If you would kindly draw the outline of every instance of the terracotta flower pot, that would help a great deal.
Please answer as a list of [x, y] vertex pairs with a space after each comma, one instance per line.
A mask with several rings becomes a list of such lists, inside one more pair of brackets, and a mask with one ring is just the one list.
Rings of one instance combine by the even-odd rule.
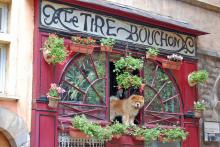
[[194, 110], [194, 114], [195, 118], [201, 118], [202, 116], [203, 110]]
[[88, 54], [92, 54], [95, 47], [94, 45], [87, 45], [75, 43], [71, 43], [70, 46], [71, 51], [82, 53]]
[[76, 128], [72, 127], [70, 127], [69, 130], [69, 134], [72, 138], [77, 139], [89, 139], [92, 138], [88, 135], [87, 135], [80, 130]]
[[48, 106], [52, 108], [57, 108], [58, 104], [60, 100], [60, 97], [56, 97], [48, 96], [47, 97], [49, 101], [49, 102]]
[[50, 51], [48, 49], [44, 48], [41, 50], [43, 51], [43, 55], [44, 59], [48, 64], [52, 63], [53, 59], [54, 58], [48, 55]]
[[157, 56], [152, 56], [148, 54], [146, 54], [146, 59], [156, 60], [157, 58]]
[[101, 51], [103, 51], [112, 52], [112, 48], [114, 47], [110, 46], [107, 46], [101, 45], [100, 49], [101, 47]]
[[168, 60], [167, 60], [163, 62], [162, 63], [162, 67], [164, 68], [176, 70], [179, 70], [181, 66], [181, 62], [176, 62]]
[[196, 81], [192, 81], [191, 82], [190, 77], [192, 74], [192, 73], [188, 75], [188, 83], [190, 86], [191, 87], [195, 86], [197, 83]]

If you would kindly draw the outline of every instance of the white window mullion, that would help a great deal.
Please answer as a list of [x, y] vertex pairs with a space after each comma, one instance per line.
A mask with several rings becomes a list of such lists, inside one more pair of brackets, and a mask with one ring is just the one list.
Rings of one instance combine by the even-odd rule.
[[5, 72], [6, 68], [6, 49], [1, 47], [0, 48], [0, 93], [4, 93], [5, 83], [5, 74], [6, 70]]

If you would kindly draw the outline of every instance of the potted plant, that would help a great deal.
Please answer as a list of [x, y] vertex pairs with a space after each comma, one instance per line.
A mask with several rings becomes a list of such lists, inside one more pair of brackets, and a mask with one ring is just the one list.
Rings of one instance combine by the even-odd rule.
[[47, 94], [47, 99], [48, 97], [49, 102], [48, 106], [52, 108], [57, 108], [59, 100], [61, 99], [60, 96], [60, 94], [64, 93], [65, 91], [64, 89], [58, 86], [56, 85], [58, 84], [52, 83], [49, 90]]
[[134, 88], [138, 88], [141, 87], [142, 83], [142, 82], [141, 78], [135, 75], [133, 75], [128, 72], [124, 72], [122, 73], [117, 75], [116, 78], [117, 83], [119, 87], [126, 89], [124, 90], [128, 89], [133, 86]]
[[173, 54], [172, 55], [168, 55], [167, 58], [168, 60], [163, 61], [162, 64], [163, 68], [166, 68], [175, 70], [179, 70], [182, 62], [183, 58], [181, 55]]
[[68, 54], [68, 53], [64, 45], [64, 40], [63, 38], [59, 38], [56, 34], [49, 34], [49, 36], [47, 40], [45, 41], [42, 49], [43, 52], [43, 56], [45, 60], [49, 65], [51, 63], [54, 64], [63, 62], [66, 58]]
[[118, 122], [116, 122], [107, 128], [109, 128], [109, 131], [110, 129], [113, 136], [113, 138], [119, 139], [124, 133], [125, 135], [126, 129], [127, 131], [128, 126], [125, 125]]
[[101, 46], [101, 51], [105, 51], [112, 52], [113, 45], [115, 44], [115, 39], [111, 38], [103, 38], [100, 40]]
[[74, 36], [71, 37], [72, 43], [70, 45], [70, 49], [75, 52], [85, 53], [88, 54], [92, 54], [93, 51], [95, 47], [96, 40], [95, 40], [90, 37], [85, 38]]
[[114, 65], [115, 65], [115, 70], [113, 71], [117, 73], [122, 72], [130, 72], [130, 73], [135, 70], [141, 70], [139, 69], [143, 68], [143, 61], [142, 59], [138, 59], [133, 57], [129, 55], [129, 56], [119, 58], [121, 59], [117, 61], [116, 61]]
[[159, 50], [156, 48], [150, 47], [152, 48], [147, 48], [148, 50], [146, 54], [146, 59], [151, 59], [155, 60], [158, 54], [159, 54]]
[[195, 118], [201, 118], [202, 114], [206, 107], [206, 104], [204, 100], [200, 101], [202, 102], [199, 101], [195, 102], [194, 100], [194, 114]]
[[208, 78], [208, 72], [205, 70], [198, 70], [200, 71], [195, 71], [189, 74], [188, 78], [188, 82], [191, 87], [196, 85], [196, 84], [205, 82]]

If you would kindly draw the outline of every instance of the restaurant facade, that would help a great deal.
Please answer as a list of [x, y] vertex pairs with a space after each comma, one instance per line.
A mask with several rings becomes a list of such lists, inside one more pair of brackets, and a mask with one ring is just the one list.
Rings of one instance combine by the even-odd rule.
[[[35, 2], [35, 27], [34, 31], [33, 94], [31, 137], [31, 146], [47, 147], [82, 146], [103, 146], [114, 147], [121, 146], [128, 147], [145, 146], [144, 141], [138, 141], [129, 136], [124, 137], [120, 139], [116, 139], [106, 142], [94, 140], [73, 139], [68, 133], [72, 125], [71, 121], [74, 116], [83, 114], [89, 119], [106, 124], [110, 123], [110, 96], [117, 95], [117, 87], [114, 63], [122, 57], [129, 55], [143, 60], [143, 68], [134, 73], [142, 78], [144, 86], [143, 90], [136, 92], [145, 97], [145, 103], [135, 120], [135, 123], [140, 126], [151, 127], [159, 125], [166, 128], [173, 127], [180, 127], [187, 131], [189, 134], [186, 140], [175, 143], [173, 146], [190, 147], [200, 147], [200, 138], [199, 119], [194, 117], [193, 102], [198, 100], [198, 93], [197, 86], [190, 86], [188, 82], [188, 77], [191, 72], [198, 70], [197, 40], [199, 36], [207, 34], [206, 32], [193, 27], [193, 26], [170, 18], [155, 14], [142, 10], [104, 1], [69, 1], [71, 0], [55, 1], [40, 0]], [[63, 37], [65, 46], [68, 51], [68, 56], [64, 62], [60, 64], [49, 64], [45, 61], [42, 49], [49, 35], [54, 33], [60, 37]], [[71, 40], [71, 36], [79, 36], [83, 38], [90, 37], [96, 40], [96, 45], [92, 53], [80, 53], [80, 51], [73, 51], [74, 45]], [[48, 107], [48, 100], [46, 96], [50, 87], [51, 83], [59, 84], [65, 91], [57, 108], [52, 108]], [[163, 66], [163, 63], [167, 61], [167, 55], [177, 54], [182, 56], [183, 58], [179, 69], [171, 69]], [[115, 39], [116, 43], [113, 48], [113, 52], [100, 51], [100, 39], [109, 37]], [[152, 47], [159, 49], [160, 53], [156, 60], [147, 58], [145, 56], [147, 49]], [[153, 146], [158, 146], [161, 144], [157, 142]]]

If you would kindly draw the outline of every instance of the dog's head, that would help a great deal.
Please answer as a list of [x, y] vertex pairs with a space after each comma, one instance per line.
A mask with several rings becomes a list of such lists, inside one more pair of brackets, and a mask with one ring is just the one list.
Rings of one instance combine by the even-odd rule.
[[144, 97], [140, 95], [133, 95], [129, 97], [131, 98], [130, 99], [132, 103], [132, 105], [137, 109], [141, 109], [139, 108], [143, 107], [144, 103]]

